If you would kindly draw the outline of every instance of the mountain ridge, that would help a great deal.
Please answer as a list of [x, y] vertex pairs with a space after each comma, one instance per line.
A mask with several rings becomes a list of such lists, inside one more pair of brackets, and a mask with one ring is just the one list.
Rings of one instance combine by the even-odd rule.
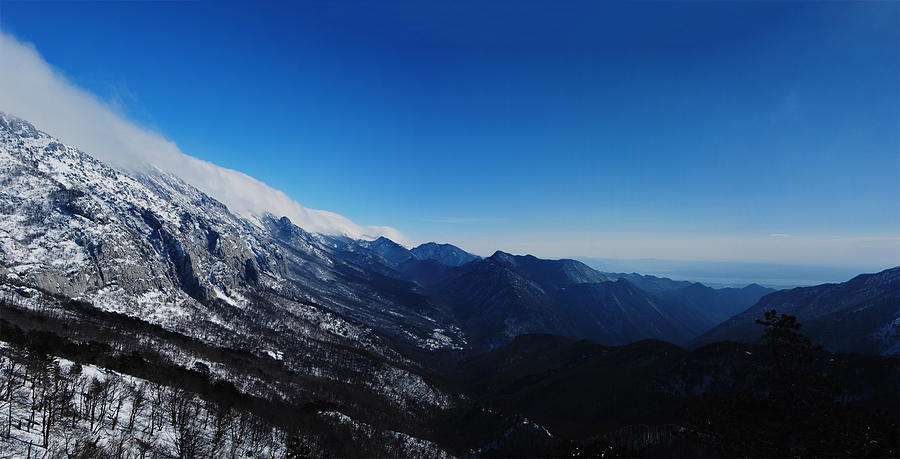
[[417, 259], [422, 260], [432, 259], [449, 266], [460, 266], [469, 262], [481, 259], [481, 257], [465, 251], [451, 244], [444, 243], [440, 244], [433, 242], [426, 242], [410, 250]]
[[693, 340], [691, 345], [696, 346], [720, 340], [731, 340], [753, 342], [760, 341], [750, 331], [754, 319], [761, 317], [765, 311], [773, 309], [781, 313], [795, 315], [803, 325], [803, 332], [830, 350], [837, 352], [857, 352], [875, 354], [900, 354], [900, 266], [875, 273], [861, 274], [843, 283], [830, 283], [775, 292], [765, 296], [755, 305]]

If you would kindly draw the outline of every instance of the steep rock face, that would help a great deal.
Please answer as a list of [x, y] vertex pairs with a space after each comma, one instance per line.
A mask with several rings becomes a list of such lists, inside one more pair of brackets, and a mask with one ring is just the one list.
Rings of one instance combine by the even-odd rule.
[[73, 297], [87, 296], [110, 307], [123, 307], [153, 315], [146, 307], [148, 300], [189, 310], [223, 292], [234, 291], [259, 281], [260, 263], [268, 266], [277, 265], [277, 260], [251, 232], [247, 225], [231, 216], [223, 206], [189, 187], [175, 177], [153, 171], [132, 177], [110, 168], [72, 147], [61, 144], [24, 121], [0, 114], [0, 134], [3, 189], [0, 193], [0, 209], [3, 213], [0, 235], [3, 263], [9, 273], [45, 289]]
[[434, 242], [430, 242], [419, 245], [409, 251], [419, 260], [434, 260], [441, 264], [449, 266], [460, 266], [473, 261], [480, 259], [480, 257], [469, 253], [457, 247], [450, 244], [438, 244]]
[[774, 309], [780, 313], [794, 315], [802, 325], [801, 331], [817, 343], [835, 352], [855, 352], [875, 354], [900, 354], [900, 266], [877, 273], [860, 275], [847, 282], [784, 290], [764, 296], [758, 303], [694, 340], [695, 345], [727, 340], [753, 342], [761, 340], [754, 321], [762, 317], [766, 311]]
[[[456, 328], [443, 324], [409, 282], [386, 277], [339, 257], [316, 235], [309, 234], [284, 219], [261, 218], [256, 224], [234, 216], [226, 207], [172, 175], [149, 168], [127, 173], [111, 168], [71, 146], [65, 145], [20, 119], [0, 113], [0, 274], [12, 284], [32, 285], [44, 291], [83, 300], [99, 308], [139, 318], [217, 346], [243, 349], [258, 355], [282, 355], [288, 368], [316, 377], [360, 384], [399, 407], [446, 406], [449, 398], [423, 380], [393, 346], [398, 345], [428, 348], [460, 347], [465, 342]], [[13, 300], [31, 304], [14, 289], [7, 289]]]
[[[249, 298], [266, 292], [333, 311], [412, 344], [429, 348], [462, 345], [464, 339], [448, 324], [439, 324], [441, 316], [415, 288], [389, 267], [393, 255], [403, 260], [414, 259], [406, 249], [384, 238], [369, 242], [313, 235], [292, 224], [289, 219], [262, 215], [255, 225], [232, 214], [226, 207], [172, 175], [151, 169], [128, 173], [112, 169], [73, 147], [62, 144], [24, 121], [2, 114], [0, 128], [3, 190], [0, 196], [2, 262], [7, 272], [42, 288], [72, 297], [83, 297], [107, 309], [142, 317], [170, 327], [186, 320], [224, 321], [205, 312], [212, 303], [223, 302], [229, 308], [247, 307]], [[355, 247], [358, 251], [347, 257], [346, 247]], [[445, 338], [435, 342], [436, 332]], [[340, 249], [328, 245], [344, 244]]]

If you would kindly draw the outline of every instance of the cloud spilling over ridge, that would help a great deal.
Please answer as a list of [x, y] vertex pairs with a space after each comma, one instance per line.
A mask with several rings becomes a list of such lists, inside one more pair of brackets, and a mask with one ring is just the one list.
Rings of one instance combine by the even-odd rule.
[[401, 232], [391, 227], [358, 225], [347, 218], [334, 212], [306, 208], [285, 194], [246, 174], [186, 155], [172, 142], [158, 134], [136, 126], [94, 95], [74, 85], [47, 63], [32, 45], [26, 44], [0, 30], [0, 109], [29, 121], [40, 129], [65, 142], [76, 146], [109, 165], [126, 170], [139, 170], [150, 165], [175, 174], [202, 191], [227, 205], [234, 212], [249, 218], [268, 212], [277, 216], [287, 216], [292, 222], [308, 231], [332, 235], [343, 235], [360, 239], [373, 239], [383, 235], [404, 245], [409, 243]]

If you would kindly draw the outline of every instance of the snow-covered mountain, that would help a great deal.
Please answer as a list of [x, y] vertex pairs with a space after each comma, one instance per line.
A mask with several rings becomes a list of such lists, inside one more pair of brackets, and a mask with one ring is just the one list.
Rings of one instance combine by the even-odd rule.
[[[104, 363], [109, 371], [131, 374], [131, 382], [157, 387], [174, 404], [183, 385], [200, 396], [192, 405], [244, 400], [236, 409], [268, 427], [257, 429], [282, 438], [253, 446], [257, 450], [286, 450], [299, 423], [317, 451], [389, 456], [412, 446], [424, 457], [496, 442], [517, 425], [533, 425], [518, 417], [519, 407], [503, 413], [485, 409], [445, 380], [447, 370], [476, 352], [505, 345], [528, 333], [551, 333], [616, 345], [652, 338], [683, 343], [709, 328], [722, 313], [768, 290], [753, 287], [734, 293], [644, 276], [600, 273], [575, 260], [548, 260], [499, 252], [483, 259], [449, 244], [426, 243], [410, 250], [387, 237], [362, 239], [300, 227], [287, 216], [268, 213], [241, 214], [165, 169], [117, 169], [49, 135], [19, 117], [0, 113], [0, 327], [4, 332], [0, 364], [15, 370], [19, 357], [40, 355], [14, 346], [38, 348], [48, 356]], [[745, 323], [770, 305], [828, 329], [849, 321], [896, 344], [896, 269], [849, 282], [852, 291], [833, 286], [770, 294], [739, 319]], [[97, 440], [109, 446], [122, 429], [116, 414]], [[0, 374], [34, 387], [44, 384], [20, 369]], [[17, 418], [37, 399], [19, 398]], [[802, 314], [823, 308], [834, 313], [822, 319]], [[197, 431], [214, 444], [215, 430], [205, 425]], [[12, 438], [33, 438], [28, 422]], [[82, 384], [75, 376], [57, 379], [63, 384]], [[72, 422], [81, 432], [91, 416]], [[542, 428], [531, 429], [543, 438], [551, 434]], [[515, 380], [513, 386], [527, 389], [529, 384]], [[178, 449], [162, 441], [162, 450]]]
[[[0, 245], [6, 274], [54, 292], [72, 297], [88, 297], [99, 306], [151, 318], [166, 323], [176, 319], [173, 314], [191, 315], [208, 300], [236, 295], [242, 286], [262, 282], [279, 283], [276, 253], [254, 234], [251, 227], [228, 212], [225, 207], [173, 176], [158, 171], [132, 176], [113, 169], [70, 146], [65, 145], [36, 129], [28, 122], [0, 113], [0, 164], [4, 186], [0, 196], [4, 214], [0, 224]], [[268, 267], [269, 276], [260, 277], [261, 266]]]
[[[464, 339], [459, 331], [442, 323], [440, 312], [429, 308], [426, 299], [416, 296], [407, 282], [384, 276], [336, 256], [318, 237], [291, 224], [287, 218], [263, 217], [260, 227], [231, 213], [225, 206], [171, 174], [157, 170], [139, 174], [127, 174], [107, 166], [92, 157], [45, 134], [26, 121], [0, 113], [0, 272], [8, 300], [41, 308], [41, 303], [60, 302], [49, 296], [39, 302], [33, 291], [11, 286], [28, 285], [47, 295], [78, 299], [103, 310], [131, 316], [218, 347], [242, 349], [259, 356], [278, 355], [292, 371], [369, 387], [373, 393], [406, 410], [433, 409], [451, 404], [447, 395], [427, 383], [394, 348], [399, 345], [426, 349], [462, 347]], [[370, 356], [362, 360], [349, 358], [361, 352]]]
[[[240, 310], [251, 303], [249, 296], [270, 293], [295, 302], [308, 302], [389, 328], [407, 301], [380, 290], [380, 283], [392, 283], [340, 257], [327, 244], [331, 239], [304, 231], [285, 218], [262, 215], [253, 223], [230, 212], [224, 205], [169, 173], [158, 170], [130, 174], [111, 168], [86, 154], [43, 133], [25, 121], [3, 113], [0, 117], [0, 164], [4, 186], [0, 199], [4, 215], [0, 223], [3, 270], [10, 276], [63, 295], [87, 299], [102, 308], [127, 313], [174, 328], [179, 322], [206, 323], [225, 328], [226, 319], [209, 311], [208, 304], [221, 303]], [[429, 317], [403, 317], [404, 336], [416, 335], [416, 323], [428, 337], [437, 327]]]
[[485, 260], [448, 244], [427, 243], [411, 250], [383, 236], [371, 241], [310, 232], [284, 217], [264, 213], [246, 218], [171, 173], [159, 169], [124, 172], [104, 164], [93, 157], [42, 132], [24, 120], [6, 114], [0, 115], [0, 165], [4, 188], [0, 194], [0, 258], [4, 275], [55, 294], [85, 300], [100, 308], [137, 317], [192, 336], [200, 334], [223, 345], [240, 347], [249, 341], [264, 340], [255, 351], [281, 352], [301, 339], [281, 332], [259, 334], [260, 326], [288, 312], [305, 321], [304, 328], [323, 328], [391, 360], [399, 359], [392, 345], [425, 349], [458, 349], [473, 343], [503, 344], [523, 332], [548, 332], [599, 339], [615, 344], [651, 337], [683, 342], [699, 331], [686, 323], [691, 317], [678, 313], [679, 304], [655, 301], [634, 285], [611, 297], [614, 279], [573, 260], [547, 260], [498, 252]]
[[173, 174], [159, 169], [120, 170], [50, 136], [13, 115], [0, 114], [0, 174], [5, 186], [0, 193], [0, 272], [13, 279], [67, 297], [85, 300], [103, 309], [134, 316], [192, 336], [200, 333], [222, 345], [235, 346], [264, 337], [256, 352], [294, 347], [298, 338], [279, 333], [247, 334], [288, 311], [306, 321], [304, 327], [322, 328], [395, 361], [397, 346], [424, 349], [457, 349], [475, 345], [501, 345], [521, 333], [555, 333], [619, 344], [650, 337], [682, 343], [717, 324], [731, 303], [746, 309], [746, 304], [699, 285], [713, 300], [676, 289], [672, 292], [639, 276], [612, 284], [622, 276], [602, 274], [575, 260], [547, 260], [498, 252], [484, 260], [450, 244], [425, 243], [411, 250], [384, 236], [371, 240], [312, 232], [295, 224], [289, 217], [270, 214], [241, 215]]

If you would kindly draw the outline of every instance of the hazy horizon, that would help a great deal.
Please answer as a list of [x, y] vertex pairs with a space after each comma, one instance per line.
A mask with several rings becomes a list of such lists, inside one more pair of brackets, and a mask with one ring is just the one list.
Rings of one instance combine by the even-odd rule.
[[714, 288], [733, 287], [743, 287], [754, 282], [766, 287], [779, 289], [845, 282], [861, 274], [876, 273], [897, 266], [821, 266], [751, 263], [736, 261], [706, 260], [702, 261], [688, 260], [636, 259], [603, 259], [584, 257], [572, 257], [602, 272], [623, 273], [635, 273], [665, 277], [675, 280], [699, 282]]

